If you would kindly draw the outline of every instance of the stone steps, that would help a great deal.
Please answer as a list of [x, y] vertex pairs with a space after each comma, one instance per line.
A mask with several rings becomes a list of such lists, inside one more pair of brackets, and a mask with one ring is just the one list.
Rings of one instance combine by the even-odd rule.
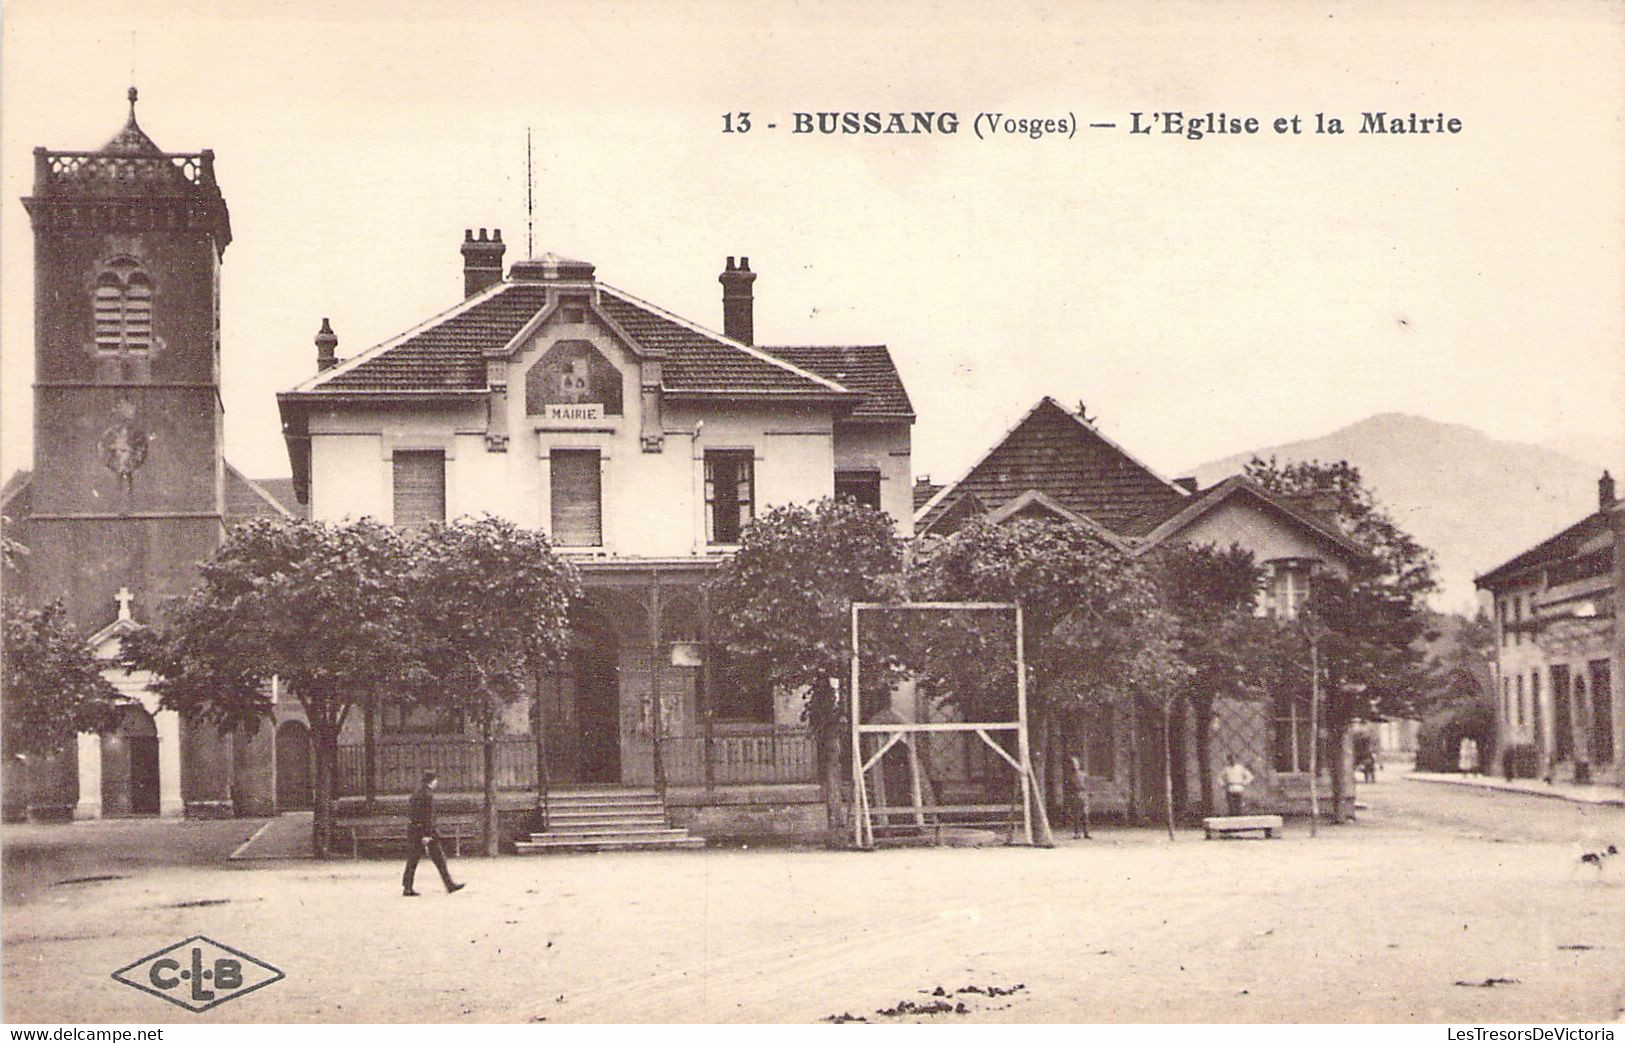
[[670, 826], [664, 802], [656, 790], [634, 787], [574, 787], [548, 792], [548, 828], [514, 844], [517, 853], [526, 854], [586, 851], [694, 848], [704, 847], [704, 838], [690, 836], [686, 829]]

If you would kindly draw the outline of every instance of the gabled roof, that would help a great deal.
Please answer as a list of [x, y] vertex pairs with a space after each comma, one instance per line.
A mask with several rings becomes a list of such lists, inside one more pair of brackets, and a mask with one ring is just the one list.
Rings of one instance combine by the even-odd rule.
[[1594, 540], [1606, 540], [1612, 533], [1605, 512], [1597, 511], [1494, 568], [1476, 577], [1475, 587], [1490, 589], [1524, 571], [1558, 562], [1580, 553]]
[[[632, 349], [661, 359], [662, 390], [673, 395], [792, 396], [852, 403], [853, 415], [912, 416], [911, 407], [885, 347], [763, 349], [747, 345], [701, 327], [622, 290], [598, 282], [596, 306], [617, 331], [630, 339]], [[298, 398], [326, 395], [419, 395], [480, 393], [487, 390], [486, 357], [504, 351], [547, 306], [549, 282], [510, 278], [472, 296], [430, 320], [312, 377], [288, 394]], [[834, 371], [850, 372], [850, 382], [835, 378]]]
[[991, 522], [998, 523], [1023, 515], [1045, 515], [1078, 525], [1090, 530], [1106, 542], [1119, 549], [1126, 549], [1126, 545], [1116, 534], [1085, 516], [1070, 510], [1046, 494], [1036, 490], [1028, 490], [987, 515]]
[[864, 398], [849, 416], [854, 418], [913, 419], [915, 415], [911, 402], [887, 347], [883, 345], [826, 346], [763, 346], [762, 350], [860, 393]]
[[1271, 495], [1254, 481], [1237, 474], [1181, 502], [1170, 502], [1156, 507], [1130, 522], [1121, 532], [1142, 539], [1148, 548], [1173, 537], [1224, 503], [1234, 500], [1244, 500], [1317, 536], [1353, 557], [1363, 556], [1365, 551], [1345, 534], [1308, 514], [1282, 499]]
[[12, 503], [14, 499], [24, 494], [31, 484], [32, 475], [29, 469], [19, 469], [6, 479], [4, 485], [0, 487], [0, 514], [10, 517], [13, 522], [20, 520], [10, 513], [7, 509]]
[[274, 483], [287, 486], [288, 499], [292, 500], [292, 479], [281, 479], [258, 482], [248, 478], [228, 462], [225, 465], [225, 514], [229, 523], [259, 517], [293, 517], [302, 515], [300, 509], [279, 498], [267, 487]]
[[1042, 493], [1065, 508], [1119, 534], [1137, 517], [1157, 508], [1185, 502], [1189, 494], [1150, 469], [1087, 422], [1046, 396], [1022, 417], [1015, 426], [960, 478], [943, 489], [916, 513], [916, 530], [922, 534], [931, 531], [960, 499], [972, 494], [993, 511], [1031, 490]]
[[858, 398], [852, 389], [767, 352], [714, 333], [621, 290], [603, 285], [599, 303], [606, 314], [639, 343], [663, 352], [662, 389], [675, 393], [807, 393]]

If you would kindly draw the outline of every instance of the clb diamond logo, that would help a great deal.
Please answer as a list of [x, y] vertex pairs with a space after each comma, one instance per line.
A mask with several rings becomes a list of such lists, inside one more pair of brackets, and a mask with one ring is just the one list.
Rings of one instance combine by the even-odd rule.
[[114, 972], [112, 977], [119, 982], [144, 991], [196, 1013], [200, 1013], [283, 979], [283, 972], [259, 959], [198, 934], [147, 956]]

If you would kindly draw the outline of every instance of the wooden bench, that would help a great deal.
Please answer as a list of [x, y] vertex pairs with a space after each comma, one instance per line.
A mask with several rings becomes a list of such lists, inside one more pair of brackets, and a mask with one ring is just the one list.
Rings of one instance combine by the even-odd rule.
[[1203, 818], [1203, 826], [1206, 839], [1213, 839], [1215, 835], [1240, 834], [1255, 831], [1262, 831], [1264, 838], [1271, 838], [1283, 827], [1283, 818], [1278, 815], [1247, 815], [1245, 816], [1220, 816]]
[[[335, 833], [348, 837], [353, 859], [359, 857], [359, 847], [364, 844], [382, 844], [405, 845], [408, 839], [408, 823], [404, 816], [341, 820], [335, 821]], [[461, 857], [461, 840], [473, 840], [481, 835], [480, 815], [442, 815], [436, 819], [436, 834], [453, 844], [454, 854]]]

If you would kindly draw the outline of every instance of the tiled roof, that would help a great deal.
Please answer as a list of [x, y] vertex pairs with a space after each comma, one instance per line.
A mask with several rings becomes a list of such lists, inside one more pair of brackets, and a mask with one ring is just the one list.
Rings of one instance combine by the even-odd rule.
[[546, 302], [544, 285], [512, 282], [490, 296], [425, 327], [353, 366], [341, 366], [333, 376], [317, 381], [317, 389], [340, 391], [395, 391], [482, 390], [486, 388], [485, 348], [506, 345]]
[[629, 297], [606, 287], [598, 302], [607, 315], [641, 345], [666, 352], [662, 367], [663, 388], [668, 391], [743, 391], [841, 393], [844, 387], [832, 387], [796, 371], [795, 364], [783, 365], [727, 339], [678, 322]]
[[913, 486], [913, 511], [918, 512], [934, 496], [944, 488], [942, 484], [933, 483], [926, 480], [920, 480]]
[[914, 416], [912, 405], [887, 347], [883, 345], [857, 345], [853, 346], [763, 346], [763, 350], [862, 394], [864, 398], [851, 414], [855, 417], [875, 416], [880, 417]]
[[1248, 498], [1257, 506], [1279, 517], [1283, 517], [1354, 556], [1364, 555], [1363, 549], [1338, 528], [1327, 523], [1288, 498], [1273, 495], [1257, 483], [1242, 475], [1235, 475], [1195, 494], [1176, 501], [1160, 503], [1121, 525], [1119, 533], [1137, 538], [1150, 538], [1159, 543], [1177, 535], [1207, 513], [1232, 496]]
[[1527, 569], [1561, 561], [1574, 555], [1593, 540], [1608, 536], [1611, 532], [1604, 512], [1597, 511], [1504, 563], [1476, 577], [1475, 586], [1491, 589], [1499, 582]]
[[[292, 479], [274, 479], [257, 482], [245, 476], [233, 466], [225, 463], [225, 513], [228, 523], [262, 517], [302, 516], [303, 512], [293, 497]], [[275, 486], [285, 487], [286, 496], [279, 496], [271, 489]]]
[[[25, 492], [31, 483], [31, 471], [27, 469], [19, 469], [9, 476], [0, 490], [0, 507], [4, 507], [12, 502], [14, 498]], [[13, 521], [19, 520], [14, 516]]]
[[[863, 392], [857, 411], [888, 415], [912, 411], [885, 347], [789, 349], [753, 349], [686, 323], [630, 295], [600, 284], [599, 306], [640, 348], [661, 354], [663, 387], [670, 392], [788, 393], [845, 396]], [[546, 304], [546, 284], [520, 281], [502, 283], [487, 295], [451, 310], [444, 316], [320, 375], [299, 390], [321, 392], [398, 392], [483, 391], [486, 387], [485, 350], [506, 346]], [[852, 371], [854, 387], [836, 379], [820, 365], [803, 365], [788, 353], [807, 350], [837, 369]]]
[[965, 476], [938, 497], [917, 522], [917, 531], [926, 532], [963, 497], [972, 493], [992, 511], [1030, 490], [1045, 493], [1061, 505], [1121, 534], [1138, 518], [1154, 510], [1186, 503], [1188, 497], [1048, 397], [1044, 399]]

